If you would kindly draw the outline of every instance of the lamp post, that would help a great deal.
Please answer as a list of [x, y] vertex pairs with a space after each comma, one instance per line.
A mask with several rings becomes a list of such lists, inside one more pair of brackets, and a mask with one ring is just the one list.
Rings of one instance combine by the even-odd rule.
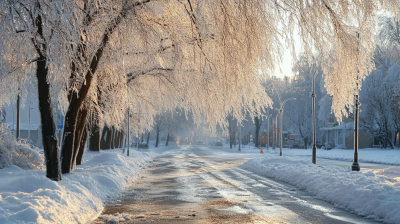
[[267, 151], [269, 148], [269, 140], [270, 136], [269, 129], [269, 117], [273, 114], [269, 114], [267, 117]]
[[17, 119], [16, 123], [17, 121], [16, 128], [16, 138], [19, 139], [20, 137], [20, 95], [18, 92], [17, 101]]
[[312, 101], [312, 113], [313, 131], [313, 137], [312, 154], [312, 163], [316, 164], [316, 119], [315, 102], [316, 95], [315, 92], [315, 80], [317, 71], [316, 68], [313, 72], [312, 87], [312, 95], [311, 93]]
[[241, 151], [241, 124], [239, 124], [239, 135], [238, 133], [239, 137], [238, 135], [239, 141], [239, 146], [238, 151]]
[[296, 100], [296, 98], [289, 98], [287, 99], [281, 104], [280, 108], [279, 112], [280, 110], [280, 156], [282, 156], [282, 134], [283, 122], [282, 124], [283, 118], [283, 109], [285, 104], [290, 100]]
[[273, 115], [275, 116], [272, 118], [273, 122], [273, 131], [272, 136], [273, 134], [272, 138], [273, 142], [272, 143], [272, 149], [276, 150], [274, 149], [276, 148], [277, 134], [277, 118], [278, 114], [276, 110]]
[[[352, 171], [360, 171], [360, 167], [358, 159], [358, 133], [359, 113], [359, 106], [361, 105], [359, 101], [359, 78], [357, 74], [356, 87], [356, 93], [354, 96], [355, 103], [354, 120], [354, 158], [352, 166]], [[357, 31], [356, 35], [358, 39], [359, 40], [360, 40], [360, 37], [358, 32]], [[359, 41], [358, 41], [358, 42], [359, 45]]]
[[127, 143], [128, 141], [127, 148], [127, 156], [129, 156], [130, 140], [130, 109], [128, 106], [128, 122], [127, 120], [128, 125], [127, 130], [128, 128], [127, 135]]
[[31, 121], [30, 116], [31, 109], [35, 109], [32, 107], [32, 102], [31, 101], [29, 107], [29, 111], [28, 115], [29, 113], [28, 118], [28, 139], [30, 139], [30, 125]]

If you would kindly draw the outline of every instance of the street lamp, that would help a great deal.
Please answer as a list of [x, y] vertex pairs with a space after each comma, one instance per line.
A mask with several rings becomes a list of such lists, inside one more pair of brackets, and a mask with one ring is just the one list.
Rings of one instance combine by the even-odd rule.
[[269, 114], [267, 117], [267, 151], [269, 148], [269, 140], [270, 136], [269, 129], [269, 117], [273, 114]]
[[312, 113], [313, 131], [313, 138], [312, 155], [312, 163], [316, 164], [316, 119], [315, 102], [316, 95], [315, 92], [315, 80], [317, 71], [315, 67], [315, 70], [313, 71], [312, 88], [312, 95], [311, 93], [312, 101]]
[[[272, 136], [273, 134], [272, 138], [273, 142], [272, 143], [272, 149], [274, 149], [275, 151], [277, 139], [277, 119], [278, 113], [276, 110], [273, 115], [274, 115], [273, 120], [273, 131]], [[275, 120], [274, 118], [275, 116]]]
[[239, 146], [238, 151], [241, 151], [241, 124], [239, 124], [239, 135], [238, 133], [239, 137], [238, 135], [239, 141]]
[[[358, 133], [359, 113], [359, 106], [361, 105], [359, 101], [359, 76], [357, 75], [356, 89], [357, 93], [354, 96], [355, 103], [354, 122], [354, 158], [352, 166], [352, 171], [360, 171], [360, 167], [358, 159]], [[360, 37], [358, 32], [357, 31], [356, 35], [358, 39], [359, 40], [360, 40]], [[358, 42], [359, 45], [359, 41], [358, 41]]]
[[128, 142], [127, 147], [127, 156], [129, 156], [130, 142], [130, 109], [128, 105], [128, 112], [127, 110], [128, 116], [128, 122], [127, 120], [128, 125], [127, 129], [128, 129], [127, 133], [128, 137], [127, 135]]
[[28, 125], [28, 139], [30, 139], [30, 125], [31, 121], [30, 117], [31, 109], [35, 109], [32, 107], [32, 104], [34, 103], [30, 102], [29, 107], [29, 113], [28, 118], [29, 116], [28, 120], [29, 118]]
[[282, 156], [282, 132], [283, 124], [282, 126], [283, 114], [283, 110], [284, 106], [286, 103], [287, 102], [290, 100], [296, 100], [296, 98], [289, 98], [285, 100], [280, 106], [280, 111], [279, 109], [280, 113], [280, 156]]

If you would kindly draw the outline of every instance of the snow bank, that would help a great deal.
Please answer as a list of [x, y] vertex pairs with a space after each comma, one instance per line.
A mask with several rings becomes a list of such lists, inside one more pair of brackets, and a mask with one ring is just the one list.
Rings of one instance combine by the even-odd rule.
[[84, 164], [79, 166], [72, 173], [63, 175], [63, 180], [59, 182], [52, 181], [45, 177], [45, 172], [42, 170], [24, 170], [16, 166], [12, 165], [0, 170], [0, 223], [85, 223], [96, 217], [103, 209], [103, 202], [108, 199], [116, 196], [133, 183], [135, 178], [140, 174], [145, 167], [145, 164], [153, 158], [156, 153], [150, 152], [139, 152], [135, 150], [130, 150], [130, 157], [123, 156], [120, 149], [97, 152], [85, 151]]
[[[383, 221], [387, 223], [400, 223], [400, 188], [385, 184], [385, 179], [375, 177], [375, 174], [371, 172], [366, 173], [358, 172], [352, 172], [350, 168], [346, 169], [335, 167], [327, 167], [321, 168], [305, 160], [275, 156], [265, 158], [253, 159], [242, 165], [243, 168], [250, 170], [258, 174], [291, 184], [339, 207], [352, 211], [359, 215]], [[386, 172], [400, 172], [399, 168], [392, 168]]]
[[11, 165], [15, 165], [22, 168], [27, 169], [42, 169], [42, 165], [44, 161], [43, 155], [38, 152], [34, 149], [22, 139], [18, 141], [15, 138], [6, 125], [0, 123], [0, 169]]
[[[396, 148], [397, 149], [390, 149], [368, 148], [363, 149], [359, 149], [359, 162], [374, 163], [393, 165], [400, 165], [400, 150]], [[317, 158], [331, 159], [334, 160], [348, 161], [352, 162], [354, 155], [354, 150], [350, 149], [335, 149], [329, 150], [317, 149]], [[312, 150], [295, 149], [283, 148], [283, 154], [293, 156], [306, 156], [311, 158]], [[277, 153], [272, 150], [270, 150], [270, 153]], [[279, 148], [276, 150], [279, 151]]]

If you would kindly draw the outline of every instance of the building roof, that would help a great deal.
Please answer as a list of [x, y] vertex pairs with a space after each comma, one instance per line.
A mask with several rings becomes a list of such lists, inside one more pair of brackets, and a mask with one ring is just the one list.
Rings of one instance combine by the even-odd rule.
[[[29, 130], [29, 123], [20, 123], [20, 130]], [[40, 124], [34, 123], [30, 123], [30, 130], [38, 130], [40, 126]], [[13, 126], [12, 122], [11, 124], [9, 123], [7, 123], [5, 124], [9, 126], [11, 130], [16, 130], [16, 122]]]
[[354, 129], [354, 122], [350, 122], [346, 123], [342, 122], [340, 125], [332, 127], [325, 127], [318, 129], [321, 130], [325, 131], [334, 130], [350, 130]]

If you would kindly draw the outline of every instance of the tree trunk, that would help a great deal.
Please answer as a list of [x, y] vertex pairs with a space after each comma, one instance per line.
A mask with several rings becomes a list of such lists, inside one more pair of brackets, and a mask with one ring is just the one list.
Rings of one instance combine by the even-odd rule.
[[105, 144], [105, 149], [111, 149], [111, 144], [112, 136], [113, 132], [112, 134], [112, 128], [107, 128], [107, 134]]
[[80, 143], [79, 150], [76, 161], [76, 165], [81, 165], [83, 161], [84, 149], [85, 151], [85, 146], [88, 136], [88, 129], [85, 127], [83, 131]]
[[122, 130], [120, 132], [119, 144], [119, 148], [123, 148], [123, 146], [124, 134]]
[[118, 136], [117, 141], [116, 145], [117, 144], [116, 148], [122, 148], [121, 145], [121, 143], [122, 131], [118, 131]]
[[167, 135], [166, 146], [168, 146], [169, 140], [169, 131]]
[[158, 147], [159, 141], [159, 132], [161, 131], [157, 130], [156, 139], [156, 143], [155, 147]]
[[84, 110], [81, 110], [78, 116], [77, 124], [74, 139], [74, 145], [73, 156], [71, 161], [70, 168], [71, 170], [75, 168], [76, 166], [76, 162], [78, 154], [80, 150], [81, 139], [83, 135], [83, 133], [86, 128], [85, 129], [86, 123], [86, 119], [89, 111], [86, 109], [82, 109]]
[[106, 141], [107, 130], [108, 128], [106, 125], [103, 129], [101, 136], [100, 143], [100, 149], [105, 149]]
[[[229, 137], [230, 149], [232, 149], [233, 141], [232, 133], [233, 131], [232, 132], [231, 127], [229, 127]], [[230, 123], [229, 124], [230, 126]]]
[[103, 129], [102, 137], [101, 142], [101, 149], [110, 149], [111, 139], [111, 129], [107, 126], [106, 125]]
[[120, 148], [119, 143], [120, 143], [120, 139], [121, 131], [117, 130], [116, 132], [114, 144], [115, 144], [114, 148]]
[[[116, 28], [126, 16], [130, 8], [125, 8], [125, 6], [122, 10], [104, 31], [103, 35], [100, 42], [95, 51], [90, 61], [88, 70], [86, 72], [84, 81], [81, 86], [80, 90], [78, 91], [71, 90], [69, 94], [68, 99], [70, 103], [65, 116], [65, 121], [63, 137], [62, 156], [62, 173], [68, 173], [72, 171], [71, 164], [73, 154], [74, 140], [78, 115], [78, 113], [81, 108], [82, 104], [86, 97], [89, 91], [95, 73], [96, 73], [100, 59], [101, 59], [105, 48], [109, 41], [110, 36], [112, 35]], [[71, 77], [75, 77], [76, 68], [74, 62], [70, 64], [72, 69]], [[78, 55], [82, 53], [85, 54], [84, 49], [80, 48], [77, 53]]]
[[38, 82], [38, 94], [39, 108], [41, 119], [42, 140], [46, 166], [46, 177], [52, 180], [57, 181], [61, 180], [61, 168], [60, 164], [58, 142], [54, 120], [53, 115], [53, 108], [51, 100], [50, 91], [50, 85], [47, 79], [48, 73], [48, 69], [46, 66], [46, 62], [47, 58], [41, 56], [37, 61], [37, 68], [36, 73]]
[[147, 139], [147, 146], [149, 144], [150, 132], [148, 132]]
[[111, 136], [110, 149], [114, 149], [114, 145], [115, 135], [116, 132], [114, 127], [111, 127]]
[[309, 138], [304, 138], [304, 149], [307, 149], [308, 139]]
[[90, 130], [89, 146], [89, 150], [92, 151], [100, 151], [100, 127], [96, 124], [92, 124], [91, 131]]

